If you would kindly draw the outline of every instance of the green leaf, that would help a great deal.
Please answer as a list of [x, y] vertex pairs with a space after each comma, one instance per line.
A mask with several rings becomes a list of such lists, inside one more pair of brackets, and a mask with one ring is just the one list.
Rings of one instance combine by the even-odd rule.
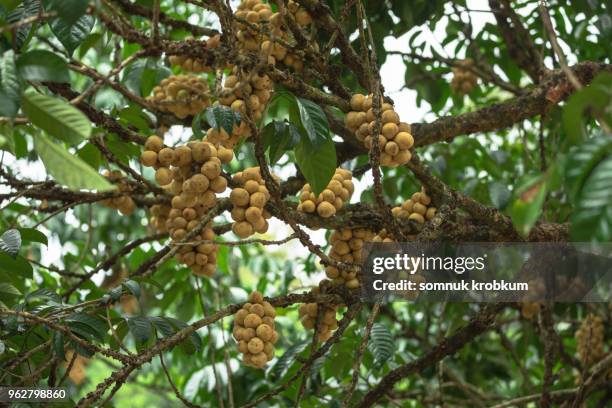
[[[182, 342], [181, 347], [186, 353], [191, 354], [200, 350], [201, 350], [202, 342], [201, 338], [197, 332], [193, 332], [189, 337], [189, 342]], [[173, 326], [176, 331], [182, 330], [187, 327], [187, 324], [177, 319], [169, 317], [163, 317], [167, 322]]]
[[0, 115], [14, 118], [18, 112], [21, 94], [20, 83], [17, 76], [17, 70], [15, 62], [14, 52], [10, 50], [5, 52], [0, 63]]
[[167, 67], [158, 65], [156, 61], [149, 59], [145, 60], [139, 59], [128, 65], [123, 72], [122, 82], [127, 86], [129, 90], [136, 94], [144, 97], [149, 95], [152, 89], [162, 80], [170, 75], [171, 71]]
[[11, 284], [3, 282], [0, 282], [0, 306], [3, 305], [10, 307], [14, 304], [21, 295], [21, 292]]
[[584, 184], [581, 190], [578, 198], [577, 207], [571, 218], [571, 236], [573, 240], [580, 241], [595, 241], [606, 242], [612, 240], [612, 155], [609, 155], [596, 166]]
[[23, 104], [22, 108], [33, 124], [46, 131], [53, 136], [72, 145], [90, 137], [92, 128], [91, 123], [87, 117], [75, 107], [62, 100], [41, 94], [31, 93], [26, 93], [23, 98]]
[[22, 238], [19, 230], [15, 229], [11, 229], [4, 232], [0, 237], [0, 251], [2, 251], [14, 258], [18, 255], [22, 242]]
[[234, 111], [229, 107], [219, 104], [209, 107], [205, 111], [204, 116], [211, 128], [220, 131], [222, 127], [229, 135], [233, 132], [234, 124], [239, 125], [241, 120], [240, 113]]
[[83, 58], [84, 55], [103, 37], [101, 33], [93, 33], [89, 35], [80, 43], [79, 50], [78, 54], [79, 58]]
[[[42, 6], [40, 0], [25, 0], [6, 16], [6, 21], [10, 24], [17, 22], [36, 15], [41, 11]], [[34, 27], [36, 27], [38, 23], [32, 24], [25, 24], [16, 29], [15, 36], [15, 44], [17, 49], [21, 49], [31, 36]]]
[[79, 157], [92, 168], [97, 171], [99, 169], [102, 159], [100, 150], [90, 143], [87, 143], [77, 151], [77, 156]]
[[274, 121], [267, 124], [262, 131], [262, 143], [264, 150], [268, 150], [269, 162], [272, 166], [281, 158], [285, 151], [293, 149], [296, 146], [300, 139], [300, 134], [298, 128], [294, 125], [286, 121]]
[[130, 333], [132, 334], [137, 344], [143, 344], [147, 342], [151, 337], [153, 329], [152, 325], [148, 318], [139, 316], [135, 316], [137, 317], [127, 318], [126, 320]]
[[489, 193], [491, 201], [496, 208], [500, 209], [504, 209], [508, 204], [512, 195], [506, 184], [506, 183], [496, 181], [489, 184]]
[[540, 216], [546, 195], [547, 188], [547, 184], [544, 176], [537, 176], [530, 180], [517, 190], [518, 197], [513, 203], [510, 209], [510, 213], [514, 226], [520, 234], [526, 237]]
[[140, 286], [136, 281], [132, 280], [128, 280], [124, 282], [122, 282], [122, 286], [123, 286], [131, 293], [137, 298], [140, 298], [141, 294], [141, 290]]
[[114, 189], [115, 187], [83, 161], [71, 154], [64, 148], [58, 144], [54, 143], [44, 134], [40, 134], [34, 137], [34, 147], [44, 164], [48, 172], [60, 183], [74, 190], [83, 189], [88, 189], [102, 191], [106, 191]]
[[[15, 141], [13, 127], [9, 121], [5, 123], [0, 123], [0, 149], [4, 150], [16, 155], [15, 150]], [[0, 104], [2, 104], [1, 100]]]
[[378, 369], [382, 367], [393, 355], [395, 351], [395, 343], [392, 335], [388, 327], [381, 323], [374, 323], [371, 332], [371, 339], [367, 346], [374, 356], [375, 362], [374, 367]]
[[53, 345], [53, 349], [55, 353], [62, 361], [66, 361], [65, 351], [64, 344], [64, 333], [60, 332], [53, 332], [53, 336], [52, 341]]
[[83, 15], [73, 23], [68, 22], [62, 18], [56, 19], [50, 23], [51, 30], [71, 57], [74, 52], [83, 42], [87, 38], [93, 27], [96, 19], [90, 15]]
[[77, 21], [82, 16], [86, 13], [88, 5], [88, 1], [78, 0], [49, 0], [46, 6], [47, 11], [55, 11], [61, 20], [65, 21], [67, 24], [71, 24]]
[[33, 228], [20, 228], [19, 230], [21, 237], [24, 242], [36, 242], [44, 244], [46, 247], [48, 244], [48, 240], [45, 234]]
[[65, 319], [71, 329], [77, 328], [76, 332], [83, 333], [87, 333], [87, 337], [99, 339], [99, 341], [103, 341], [107, 331], [107, 324], [101, 318], [83, 313], [73, 313]]
[[[13, 278], [17, 277], [21, 280], [26, 279], [31, 279], [33, 275], [33, 269], [30, 263], [26, 259], [21, 256], [18, 256], [14, 258], [5, 253], [0, 252], [0, 271], [7, 275], [11, 276]], [[15, 284], [14, 280], [12, 284]]]
[[20, 55], [16, 64], [19, 75], [25, 80], [37, 82], [51, 82], [68, 83], [70, 79], [66, 62], [56, 54], [52, 52], [44, 50], [33, 50]]
[[569, 188], [569, 196], [572, 201], [576, 201], [579, 194], [586, 180], [592, 172], [593, 168], [597, 165], [606, 157], [612, 153], [612, 137], [603, 134], [600, 134], [570, 151], [568, 155], [568, 160], [566, 166], [566, 172], [565, 176], [567, 184]]
[[319, 105], [309, 100], [295, 97], [295, 101], [299, 118], [295, 117], [291, 117], [294, 124], [298, 120], [302, 126], [310, 142], [315, 146], [322, 144], [331, 139], [328, 121], [323, 111]]
[[311, 186], [313, 192], [316, 196], [323, 191], [333, 176], [337, 167], [335, 146], [331, 138], [315, 147], [308, 138], [302, 137], [295, 149], [295, 153], [297, 165], [307, 181]]
[[306, 349], [306, 348], [310, 342], [308, 341], [304, 341], [293, 345], [288, 348], [283, 355], [279, 357], [277, 361], [271, 369], [270, 374], [272, 380], [276, 381], [282, 378], [293, 363], [297, 355]]

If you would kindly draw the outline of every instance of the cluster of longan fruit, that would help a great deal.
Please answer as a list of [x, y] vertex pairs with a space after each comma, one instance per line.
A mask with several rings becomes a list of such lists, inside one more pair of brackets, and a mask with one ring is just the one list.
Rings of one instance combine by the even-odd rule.
[[431, 198], [426, 193], [424, 189], [419, 192], [415, 192], [410, 199], [401, 204], [401, 206], [397, 206], [392, 209], [393, 216], [399, 219], [404, 219], [413, 220], [421, 224], [426, 223], [424, 222], [430, 220], [435, 216], [437, 209], [431, 205]]
[[255, 233], [265, 233], [268, 229], [268, 224], [267, 220], [272, 216], [265, 208], [270, 196], [269, 192], [261, 175], [259, 167], [252, 167], [237, 173], [233, 176], [233, 180], [237, 187], [233, 188], [230, 194], [230, 200], [233, 206], [231, 212], [231, 216], [234, 222], [232, 226], [232, 231], [241, 238], [246, 238]]
[[203, 79], [193, 75], [173, 75], [162, 80], [159, 85], [154, 88], [152, 95], [146, 99], [153, 103], [160, 111], [173, 113], [176, 116], [181, 119], [197, 114], [210, 105], [208, 83]]
[[588, 314], [581, 324], [580, 328], [575, 333], [578, 354], [581, 361], [587, 367], [596, 363], [605, 355], [604, 351], [605, 337], [603, 321], [601, 317], [592, 314]]
[[[299, 306], [299, 318], [304, 328], [308, 330], [316, 329], [317, 339], [322, 342], [327, 341], [338, 327], [338, 321], [336, 317], [336, 313], [337, 307], [332, 305], [313, 303], [306, 303]], [[316, 295], [326, 293], [327, 288], [331, 286], [331, 281], [324, 280], [319, 283], [319, 286], [312, 289], [311, 293]]]
[[346, 115], [345, 122], [348, 129], [352, 130], [359, 141], [363, 142], [366, 148], [370, 149], [374, 141], [378, 142], [380, 150], [380, 166], [395, 167], [408, 163], [412, 157], [411, 149], [414, 143], [410, 125], [404, 122], [400, 122], [399, 116], [391, 104], [387, 103], [381, 98], [380, 104], [381, 116], [381, 124], [380, 135], [373, 136], [376, 120], [375, 114], [372, 107], [373, 95], [354, 94], [351, 99], [350, 104], [352, 110]]
[[300, 194], [300, 202], [297, 207], [297, 212], [310, 213], [316, 213], [321, 217], [328, 218], [336, 214], [350, 198], [354, 190], [354, 186], [352, 180], [352, 172], [341, 168], [337, 168], [333, 177], [324, 190], [316, 198], [311, 188], [310, 184], [306, 183], [303, 187]]
[[132, 214], [136, 207], [136, 206], [132, 198], [128, 195], [131, 191], [131, 188], [127, 182], [127, 178], [120, 171], [116, 170], [111, 171], [105, 170], [102, 175], [112, 183], [117, 185], [120, 192], [125, 194], [117, 197], [101, 200], [100, 203], [105, 206], [119, 211], [123, 215], [128, 216]]
[[470, 93], [477, 85], [477, 76], [468, 68], [473, 66], [473, 62], [470, 58], [458, 61], [458, 66], [452, 67], [453, 76], [451, 83], [451, 89], [456, 93], [463, 95]]
[[347, 288], [352, 289], [358, 288], [360, 284], [358, 276], [359, 266], [363, 261], [362, 249], [364, 244], [372, 240], [374, 233], [368, 229], [362, 228], [352, 229], [348, 228], [344, 228], [339, 230], [335, 230], [330, 237], [331, 251], [330, 249], [329, 257], [334, 260], [340, 262], [358, 264], [353, 267], [346, 267], [342, 270], [334, 266], [328, 265], [325, 270], [327, 277], [331, 279], [335, 284], [344, 284]]
[[[212, 67], [208, 66], [203, 60], [182, 55], [173, 55], [169, 57], [170, 64], [180, 66], [182, 70], [190, 72], [199, 73], [208, 73], [213, 71]], [[220, 43], [220, 35], [218, 34], [211, 37], [206, 41], [206, 49], [214, 49], [219, 47]]]
[[222, 105], [229, 106], [235, 111], [243, 115], [250, 114], [252, 119], [256, 122], [260, 120], [266, 105], [270, 99], [273, 88], [273, 82], [266, 73], [246, 72], [237, 67], [234, 67], [231, 74], [227, 76], [223, 84], [223, 88], [220, 93], [219, 97], [219, 101]]
[[[274, 13], [269, 4], [264, 3], [260, 0], [246, 0], [240, 4], [235, 14], [237, 18], [244, 20], [250, 24], [239, 22], [237, 26], [237, 38], [241, 47], [250, 52], [259, 52], [265, 57], [268, 64], [275, 65], [277, 61], [300, 72], [303, 67], [302, 59], [290, 52], [286, 47], [276, 40], [280, 39], [286, 44], [292, 39], [290, 34], [283, 25], [282, 15], [278, 12]], [[312, 19], [308, 12], [293, 1], [289, 1], [287, 5], [288, 10], [292, 15], [299, 26], [304, 27], [312, 24]]]
[[[217, 201], [217, 194], [224, 192], [227, 186], [227, 181], [221, 173], [221, 163], [232, 160], [233, 152], [220, 146], [218, 150], [212, 143], [198, 141], [190, 142], [186, 145], [173, 148], [163, 146], [163, 140], [157, 136], [152, 136], [147, 139], [141, 159], [143, 165], [156, 168], [155, 178], [158, 183], [172, 194], [171, 208], [166, 218], [166, 227], [173, 241], [181, 241], [194, 229], [199, 226], [199, 221]], [[176, 256], [177, 260], [190, 267], [194, 273], [209, 276], [213, 274], [216, 268], [216, 256], [217, 246], [212, 242], [215, 236], [210, 223], [200, 233], [192, 237], [193, 244], [181, 244]]]
[[274, 307], [268, 302], [263, 300], [263, 295], [256, 291], [250, 294], [249, 300], [235, 315], [234, 321], [233, 336], [238, 343], [238, 351], [243, 354], [243, 364], [257, 368], [264, 368], [268, 361], [272, 360], [274, 356], [274, 345], [278, 339], [278, 334], [275, 330], [275, 323], [274, 319], [276, 315]]

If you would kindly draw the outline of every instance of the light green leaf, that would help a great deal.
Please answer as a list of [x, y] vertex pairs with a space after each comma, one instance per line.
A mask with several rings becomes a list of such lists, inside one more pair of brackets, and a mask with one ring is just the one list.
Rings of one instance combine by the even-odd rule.
[[18, 73], [23, 79], [36, 82], [51, 82], [68, 83], [70, 79], [66, 61], [53, 52], [42, 50], [33, 50], [20, 55], [16, 63]]
[[48, 172], [61, 184], [75, 190], [86, 189], [102, 191], [106, 191], [114, 189], [115, 187], [83, 161], [70, 153], [62, 146], [53, 142], [45, 135], [41, 133], [34, 137], [34, 147], [44, 164]]
[[4, 53], [0, 64], [0, 115], [14, 118], [19, 110], [19, 105], [21, 94], [20, 83], [17, 76], [17, 69], [15, 63], [14, 51], [10, 50]]
[[80, 111], [63, 100], [40, 94], [28, 93], [23, 96], [23, 109], [26, 114], [33, 124], [44, 130], [53, 136], [72, 145], [90, 137], [92, 128], [91, 123], [87, 117]]
[[510, 213], [514, 226], [520, 234], [526, 237], [540, 216], [545, 199], [547, 190], [547, 184], [543, 176], [539, 176], [532, 179], [517, 190], [518, 197], [513, 203], [510, 209]]

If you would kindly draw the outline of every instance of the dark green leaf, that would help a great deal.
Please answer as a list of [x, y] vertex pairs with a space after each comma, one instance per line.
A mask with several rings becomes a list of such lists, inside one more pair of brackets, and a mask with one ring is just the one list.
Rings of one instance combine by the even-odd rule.
[[527, 236], [534, 225], [540, 216], [546, 195], [547, 187], [546, 180], [542, 176], [538, 176], [530, 180], [517, 190], [518, 197], [513, 203], [510, 209], [510, 213], [514, 226], [521, 235]]
[[19, 230], [21, 237], [24, 242], [36, 242], [41, 243], [48, 246], [48, 240], [45, 234], [35, 229], [31, 228], [20, 228]]
[[593, 168], [601, 162], [604, 158], [612, 153], [612, 138], [604, 134], [600, 134], [570, 151], [568, 155], [568, 161], [566, 165], [566, 179], [569, 189], [569, 196], [575, 202], [586, 180], [592, 172]]
[[94, 316], [83, 313], [73, 313], [66, 318], [69, 327], [80, 334], [84, 334], [88, 337], [98, 339], [99, 341], [103, 341], [107, 331], [107, 326], [104, 320]]
[[308, 138], [302, 137], [295, 149], [296, 162], [300, 170], [311, 187], [316, 196], [323, 191], [333, 176], [337, 167], [335, 146], [331, 138], [315, 147]]
[[76, 144], [83, 140], [90, 137], [92, 128], [91, 123], [87, 117], [80, 111], [71, 105], [60, 99], [55, 98], [40, 94], [30, 93], [23, 96], [23, 109], [26, 114], [33, 124], [46, 131], [53, 136], [70, 144]]
[[64, 148], [60, 145], [52, 142], [45, 134], [40, 134], [34, 137], [34, 143], [35, 149], [43, 162], [48, 172], [60, 183], [76, 190], [83, 189], [88, 189], [102, 191], [112, 190], [116, 187], [109, 182], [79, 158], [71, 154]]
[[272, 166], [281, 158], [285, 151], [293, 149], [300, 140], [300, 136], [298, 128], [294, 125], [286, 121], [273, 121], [266, 125], [261, 132], [263, 148], [268, 151], [269, 158], [269, 162]]
[[90, 143], [87, 143], [77, 151], [77, 156], [81, 159], [96, 171], [100, 168], [101, 160], [102, 159], [100, 150]]
[[62, 361], [66, 361], [64, 342], [64, 335], [63, 333], [58, 331], [53, 333], [53, 348], [55, 353]]
[[165, 66], [158, 65], [156, 61], [139, 59], [128, 65], [123, 72], [122, 82], [128, 87], [128, 89], [136, 94], [144, 97], [149, 95], [154, 86], [170, 75], [171, 71]]
[[46, 7], [48, 11], [55, 11], [61, 20], [65, 21], [68, 25], [76, 22], [80, 17], [84, 15], [87, 9], [88, 5], [88, 1], [78, 0], [48, 0], [47, 7]]
[[136, 281], [132, 280], [128, 280], [122, 283], [122, 285], [131, 293], [138, 298], [140, 298], [141, 293], [141, 289], [139, 284]]
[[[299, 116], [299, 120], [309, 140], [313, 146], [318, 146], [331, 139], [328, 121], [322, 109], [315, 103], [309, 100], [296, 97], [295, 100]], [[293, 123], [297, 123], [298, 118], [292, 118]]]
[[371, 332], [371, 339], [367, 346], [374, 356], [375, 360], [374, 366], [377, 368], [381, 368], [393, 355], [395, 351], [395, 343], [392, 335], [389, 329], [386, 325], [377, 322], [373, 324]]
[[50, 24], [51, 30], [70, 55], [80, 46], [91, 31], [94, 25], [95, 21], [94, 17], [90, 15], [83, 15], [73, 23], [69, 22], [62, 18], [53, 20]]
[[282, 378], [294, 361], [296, 356], [300, 353], [305, 350], [309, 343], [307, 340], [302, 342], [298, 343], [291, 346], [279, 357], [277, 361], [271, 369], [270, 375], [273, 380], [278, 380]]
[[[39, 14], [42, 8], [40, 0], [25, 0], [6, 16], [6, 21], [11, 24]], [[32, 24], [25, 24], [16, 29], [15, 43], [17, 49], [21, 49], [23, 45], [27, 42], [33, 30], [33, 26], [36, 27], [38, 23]]]
[[240, 125], [240, 114], [234, 111], [229, 107], [223, 105], [217, 104], [206, 109], [204, 115], [210, 127], [219, 131], [223, 128], [227, 133], [231, 135], [235, 124]]
[[127, 318], [126, 321], [130, 332], [133, 336], [137, 344], [142, 344], [147, 342], [151, 337], [153, 328], [149, 319], [145, 317], [137, 316], [138, 317]]
[[[0, 252], [0, 271], [4, 273], [13, 277], [19, 277], [19, 280], [28, 279], [32, 279], [33, 270], [31, 265], [26, 259], [21, 256], [18, 256], [14, 258], [5, 253]], [[16, 287], [15, 281], [12, 280], [12, 282]]]
[[35, 82], [51, 82], [68, 83], [70, 79], [66, 61], [54, 53], [46, 50], [33, 50], [20, 55], [16, 63], [18, 73], [23, 79]]

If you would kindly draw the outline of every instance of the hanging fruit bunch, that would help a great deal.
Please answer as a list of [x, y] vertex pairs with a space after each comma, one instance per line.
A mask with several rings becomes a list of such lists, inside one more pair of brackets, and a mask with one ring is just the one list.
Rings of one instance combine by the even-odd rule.
[[310, 184], [306, 183], [303, 187], [300, 194], [300, 203], [297, 207], [297, 212], [310, 213], [315, 213], [324, 218], [328, 218], [334, 215], [343, 207], [344, 203], [348, 202], [354, 190], [351, 171], [341, 168], [337, 168], [333, 177], [324, 190], [316, 197], [311, 189]]
[[271, 214], [264, 208], [270, 199], [270, 195], [260, 172], [259, 167], [252, 167], [239, 172], [234, 175], [233, 180], [237, 187], [233, 188], [230, 197], [233, 207], [231, 214], [233, 220], [232, 231], [241, 238], [246, 238], [250, 236], [254, 233], [265, 233], [268, 229], [268, 224], [267, 219], [271, 218]]
[[347, 128], [354, 132], [357, 139], [369, 150], [374, 142], [378, 142], [380, 150], [380, 166], [395, 167], [408, 163], [412, 157], [410, 149], [414, 146], [414, 141], [409, 124], [400, 121], [399, 116], [391, 104], [387, 103], [381, 98], [381, 125], [380, 134], [373, 135], [376, 124], [376, 117], [372, 107], [373, 99], [372, 95], [365, 96], [361, 94], [354, 94], [350, 100], [351, 111], [346, 115], [345, 122]]
[[[304, 328], [308, 330], [312, 330], [316, 328], [316, 333], [318, 341], [327, 341], [338, 327], [338, 321], [336, 317], [337, 306], [333, 305], [314, 303], [304, 303], [299, 308], [299, 314], [300, 320]], [[331, 281], [323, 280], [319, 284], [319, 286], [312, 289], [311, 293], [316, 295], [321, 294], [326, 294], [332, 286]]]
[[477, 77], [470, 68], [474, 66], [473, 60], [468, 58], [463, 60], [458, 61], [456, 66], [452, 68], [453, 76], [451, 83], [451, 88], [453, 92], [462, 95], [470, 94], [477, 84]]
[[153, 89], [152, 95], [146, 99], [162, 112], [169, 112], [181, 119], [196, 115], [210, 105], [208, 83], [203, 79], [194, 75], [174, 75], [162, 80], [160, 84]]
[[406, 220], [413, 220], [421, 224], [432, 219], [436, 215], [437, 208], [431, 205], [432, 200], [426, 193], [423, 187], [420, 192], [415, 192], [410, 199], [406, 201], [399, 206], [393, 207], [392, 212], [393, 216], [399, 219]]
[[360, 283], [358, 275], [359, 267], [363, 262], [363, 253], [362, 249], [365, 243], [373, 239], [374, 233], [367, 229], [359, 228], [357, 229], [343, 228], [332, 233], [329, 240], [331, 247], [329, 254], [330, 258], [336, 261], [351, 264], [357, 264], [353, 267], [347, 267], [340, 269], [329, 264], [325, 269], [327, 277], [332, 280], [334, 284], [343, 285], [350, 289], [354, 289], [359, 287]]
[[275, 323], [274, 319], [276, 315], [274, 307], [268, 302], [263, 300], [263, 295], [256, 291], [250, 294], [249, 301], [234, 315], [234, 321], [233, 336], [238, 343], [238, 351], [243, 354], [243, 364], [257, 368], [264, 368], [267, 363], [274, 358], [274, 345], [278, 339], [278, 334], [275, 329]]

